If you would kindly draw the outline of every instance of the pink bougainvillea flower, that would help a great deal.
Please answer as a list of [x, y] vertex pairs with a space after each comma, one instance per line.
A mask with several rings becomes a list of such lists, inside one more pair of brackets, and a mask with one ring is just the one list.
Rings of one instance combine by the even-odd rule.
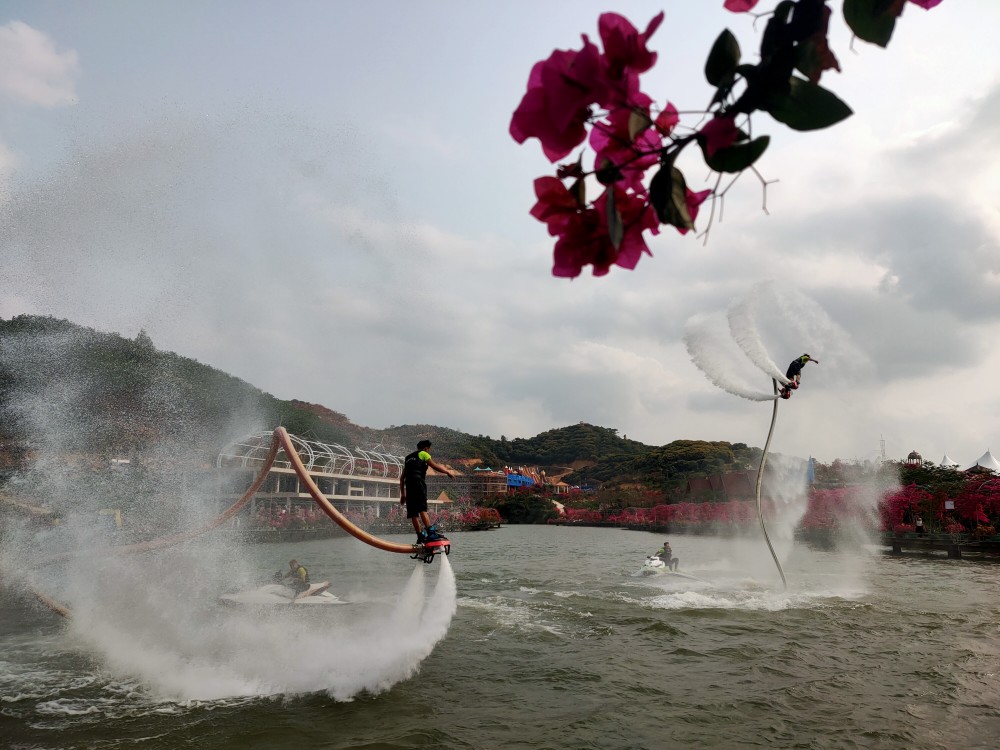
[[610, 78], [619, 79], [627, 69], [639, 74], [648, 70], [656, 63], [657, 53], [648, 50], [647, 42], [663, 21], [664, 14], [662, 11], [651, 20], [642, 34], [624, 16], [611, 12], [601, 14], [598, 24], [599, 34], [604, 46], [604, 57], [607, 72]]
[[608, 79], [602, 90], [603, 97], [598, 101], [599, 105], [609, 110], [624, 108], [628, 109], [647, 106], [652, 102], [652, 98], [640, 90], [640, 75], [631, 71], [626, 71], [625, 75], [616, 80]]
[[536, 63], [531, 72], [526, 93], [512, 117], [509, 133], [520, 144], [530, 137], [537, 137], [547, 158], [554, 162], [563, 158], [584, 141], [586, 134], [585, 125], [589, 118], [591, 105], [605, 98], [602, 79], [600, 54], [596, 46], [583, 36], [584, 47], [580, 51], [557, 50], [546, 60]]
[[[619, 167], [622, 175], [621, 186], [644, 195], [646, 190], [642, 182], [645, 171], [658, 162], [658, 153], [662, 145], [662, 140], [654, 129], [647, 127], [632, 140], [630, 136], [630, 125], [632, 110], [621, 109], [611, 112], [607, 119], [596, 123], [590, 133], [589, 144], [595, 152], [595, 170], [609, 164]], [[644, 107], [639, 109], [648, 122], [648, 109]]]
[[658, 132], [663, 136], [669, 136], [672, 132], [674, 128], [679, 122], [679, 116], [678, 111], [672, 103], [668, 102], [662, 112], [655, 119], [654, 124]]
[[655, 234], [658, 230], [658, 224], [655, 214], [645, 200], [622, 189], [613, 187], [616, 207], [624, 229], [622, 240], [618, 248], [614, 247], [608, 231], [608, 191], [603, 192], [594, 203], [594, 207], [573, 213], [565, 224], [556, 243], [554, 253], [553, 276], [572, 278], [579, 276], [584, 266], [591, 265], [595, 276], [606, 275], [613, 264], [632, 270], [643, 253], [650, 254], [642, 233], [648, 229]]
[[[616, 208], [619, 213], [624, 229], [622, 240], [613, 259], [614, 264], [629, 270], [634, 269], [643, 253], [652, 255], [645, 241], [644, 231], [648, 229], [654, 234], [658, 233], [659, 224], [654, 211], [643, 197], [636, 195], [618, 187], [614, 186], [600, 196], [595, 202], [595, 206], [600, 214], [604, 224], [607, 225], [608, 191], [614, 190]], [[600, 275], [598, 268], [595, 264], [594, 275]]]
[[940, 4], [941, 0], [911, 0], [909, 1], [927, 10], [935, 7]]
[[725, 0], [724, 7], [731, 12], [747, 12], [753, 9], [759, 0]]
[[580, 205], [577, 199], [558, 178], [550, 176], [543, 176], [535, 180], [534, 187], [538, 200], [530, 212], [532, 216], [547, 225], [549, 233], [554, 236], [562, 234], [573, 219], [573, 215], [579, 213], [584, 207]]
[[[700, 205], [712, 194], [712, 189], [707, 189], [703, 191], [693, 192], [689, 189], [686, 189], [685, 201], [688, 213], [693, 223], [696, 219], [698, 214]], [[678, 232], [683, 235], [687, 233], [689, 229], [685, 227], [678, 227]]]
[[739, 135], [739, 130], [736, 128], [734, 118], [716, 116], [711, 120], [699, 131], [699, 135], [705, 139], [705, 150], [708, 157], [712, 157], [719, 149], [727, 147], [733, 144]]
[[[594, 275], [605, 275], [614, 258], [614, 249], [607, 234], [606, 223], [594, 208], [588, 208], [569, 217], [554, 247], [553, 275], [558, 277], [573, 278], [579, 276], [584, 266], [594, 264]], [[603, 272], [599, 272], [597, 268], [604, 268]]]
[[615, 13], [603, 13], [599, 19], [599, 31], [604, 47], [604, 52], [601, 58], [604, 82], [603, 97], [597, 100], [601, 106], [612, 110], [619, 107], [646, 107], [652, 100], [639, 90], [639, 76], [655, 64], [658, 55], [648, 49], [647, 42], [663, 20], [662, 12], [651, 20], [645, 31], [641, 33], [624, 17]]

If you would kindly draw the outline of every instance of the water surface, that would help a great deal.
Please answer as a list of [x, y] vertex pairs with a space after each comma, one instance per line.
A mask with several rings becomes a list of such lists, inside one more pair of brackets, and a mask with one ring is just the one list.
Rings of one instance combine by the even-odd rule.
[[[227, 587], [207, 574], [186, 596], [154, 604], [155, 584], [120, 611], [111, 603], [71, 625], [17, 597], [6, 597], [0, 621], [0, 733], [16, 748], [540, 748], [997, 748], [1000, 732], [1000, 567], [963, 560], [892, 558], [870, 549], [841, 553], [778, 545], [790, 587], [784, 591], [762, 539], [735, 540], [675, 535], [670, 539], [684, 571], [703, 580], [634, 575], [662, 538], [625, 530], [557, 527], [512, 527], [454, 535], [455, 549], [448, 561], [426, 566], [343, 539], [229, 550], [249, 578], [264, 579], [294, 555], [353, 605], [328, 612], [221, 613], [213, 598]], [[175, 549], [165, 561], [180, 569], [191, 552]], [[142, 569], [158, 560], [133, 558], [140, 582]], [[449, 626], [448, 596], [458, 605]], [[416, 596], [422, 601], [404, 608], [400, 601]]]

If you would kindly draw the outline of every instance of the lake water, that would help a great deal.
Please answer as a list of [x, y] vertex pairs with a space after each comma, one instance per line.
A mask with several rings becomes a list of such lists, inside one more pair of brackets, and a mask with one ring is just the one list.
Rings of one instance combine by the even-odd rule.
[[[762, 538], [670, 537], [683, 571], [702, 580], [634, 575], [663, 539], [641, 532], [594, 528], [518, 527], [454, 535], [453, 555], [426, 566], [345, 538], [296, 544], [243, 547], [218, 540], [130, 558], [90, 558], [36, 572], [37, 585], [69, 604], [76, 616], [67, 622], [22, 597], [6, 594], [0, 619], [0, 744], [8, 748], [492, 748], [997, 748], [1000, 737], [1000, 566], [964, 560], [893, 558], [871, 548], [837, 553], [778, 543], [789, 588], [785, 592]], [[216, 606], [217, 594], [267, 579], [294, 555], [352, 605], [319, 611], [246, 612]]]

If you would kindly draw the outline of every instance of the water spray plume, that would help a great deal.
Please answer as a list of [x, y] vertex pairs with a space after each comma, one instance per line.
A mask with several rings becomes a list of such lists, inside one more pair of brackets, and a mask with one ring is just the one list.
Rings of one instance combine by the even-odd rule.
[[728, 310], [727, 316], [732, 337], [751, 361], [768, 376], [783, 384], [787, 384], [788, 380], [768, 354], [760, 337], [754, 318], [754, 299], [751, 295], [733, 303]]
[[163, 593], [154, 598], [134, 597], [134, 589], [118, 590], [104, 588], [93, 602], [80, 601], [68, 629], [68, 637], [84, 650], [98, 655], [105, 669], [126, 679], [138, 679], [154, 697], [175, 701], [211, 701], [250, 696], [296, 695], [323, 692], [342, 702], [364, 693], [377, 694], [414, 675], [422, 662], [446, 634], [456, 610], [457, 593], [454, 573], [446, 560], [437, 569], [437, 580], [429, 597], [424, 595], [430, 567], [418, 563], [401, 591], [393, 594], [391, 610], [368, 607], [360, 615], [315, 617], [283, 607], [264, 613], [251, 610], [223, 610], [192, 606]]
[[684, 342], [692, 361], [713, 384], [734, 395], [753, 401], [768, 401], [778, 397], [761, 391], [757, 391], [745, 383], [735, 371], [735, 364], [738, 360], [733, 357], [732, 340], [719, 331], [713, 319], [707, 319], [688, 321], [684, 336]]
[[[285, 429], [275, 429], [268, 453], [248, 491], [223, 512], [192, 529], [134, 544], [111, 546], [97, 544], [100, 540], [82, 533], [73, 545], [77, 551], [52, 555], [32, 569], [27, 585], [38, 601], [68, 620], [66, 635], [80, 647], [97, 655], [110, 672], [141, 680], [153, 694], [167, 700], [213, 700], [243, 696], [291, 694], [325, 691], [337, 700], [349, 700], [361, 692], [378, 693], [411, 676], [446, 633], [457, 608], [455, 577], [446, 556], [440, 556], [438, 580], [429, 598], [424, 596], [427, 565], [418, 563], [390, 613], [365, 612], [360, 621], [325, 619], [320, 623], [283, 608], [264, 618], [251, 611], [221, 612], [204, 590], [204, 572], [246, 566], [220, 545], [205, 544], [203, 535], [239, 513], [260, 487], [276, 459], [283, 458], [298, 472], [313, 495], [326, 500], [311, 481]], [[416, 546], [384, 541], [357, 528], [326, 502], [325, 512], [355, 537], [373, 547], [399, 553], [414, 553]], [[4, 570], [23, 570], [24, 550], [4, 550]], [[145, 553], [142, 565], [124, 561], [127, 556]], [[73, 531], [69, 522], [57, 532]], [[189, 542], [182, 552], [175, 548]]]
[[[800, 290], [790, 286], [769, 281], [757, 284], [751, 293], [754, 309], [759, 313], [766, 310], [776, 316], [784, 333], [783, 345], [794, 349], [790, 354], [797, 355], [807, 350], [823, 361], [824, 381], [830, 384], [871, 380], [873, 367], [869, 357], [856, 346], [847, 332], [832, 319], [822, 306]], [[781, 384], [784, 378], [776, 378]]]

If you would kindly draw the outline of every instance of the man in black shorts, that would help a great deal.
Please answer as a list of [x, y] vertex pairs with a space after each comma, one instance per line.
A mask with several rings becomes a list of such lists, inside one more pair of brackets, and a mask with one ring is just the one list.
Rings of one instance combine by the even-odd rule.
[[[452, 477], [456, 476], [453, 472], [433, 461], [428, 451], [431, 446], [431, 440], [420, 440], [417, 445], [417, 450], [405, 457], [400, 479], [400, 503], [406, 505], [407, 514], [417, 535], [417, 544], [444, 537], [431, 525], [427, 512], [428, 508], [426, 477], [428, 467]], [[421, 530], [421, 521], [426, 532]]]
[[804, 354], [791, 362], [786, 372], [786, 377], [794, 383], [794, 387], [797, 387], [801, 380], [801, 372], [806, 363], [810, 361], [819, 364], [817, 360], [811, 358], [809, 354]]

